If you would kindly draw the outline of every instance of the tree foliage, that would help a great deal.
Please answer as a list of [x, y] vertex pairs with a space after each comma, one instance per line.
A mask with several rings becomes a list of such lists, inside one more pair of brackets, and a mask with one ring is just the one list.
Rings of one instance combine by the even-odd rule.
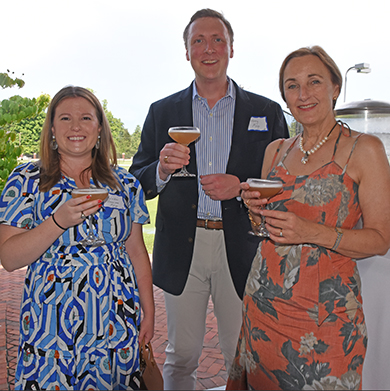
[[[1, 192], [10, 173], [17, 166], [17, 158], [21, 155], [22, 149], [15, 132], [11, 127], [12, 124], [19, 122], [26, 118], [37, 116], [43, 110], [47, 107], [48, 101], [47, 96], [42, 96], [38, 99], [23, 98], [19, 94], [8, 99], [5, 99], [0, 102], [0, 192]], [[0, 73], [0, 85], [2, 89], [9, 88], [16, 86], [20, 88], [24, 86], [24, 81], [18, 78], [14, 78], [9, 75], [10, 71], [8, 69], [6, 73]]]
[[35, 117], [47, 107], [49, 99], [48, 95], [42, 95], [37, 99], [24, 98], [18, 95], [14, 95], [7, 100], [7, 99], [2, 100], [0, 104], [0, 126], [15, 123], [27, 118]]
[[130, 158], [133, 154], [131, 149], [132, 137], [128, 131], [124, 126], [123, 122], [121, 120], [114, 117], [111, 111], [108, 110], [108, 104], [107, 100], [102, 100], [103, 108], [110, 126], [114, 141], [117, 153], [118, 156], [122, 156], [124, 153], [126, 158]]
[[[7, 69], [7, 73], [0, 73], [0, 85], [3, 89], [5, 88], [9, 88], [17, 85], [20, 89], [21, 88], [24, 86], [25, 82], [21, 79], [17, 78], [13, 79], [13, 78], [9, 76], [10, 71], [8, 70]], [[14, 73], [13, 71], [12, 74]]]
[[10, 128], [11, 130], [19, 135], [19, 140], [22, 147], [23, 145], [23, 154], [30, 157], [34, 157], [34, 154], [39, 155], [40, 141], [41, 133], [46, 116], [45, 112], [41, 112], [41, 113], [34, 117], [25, 119], [16, 124], [12, 124]]
[[132, 157], [137, 152], [141, 139], [141, 129], [140, 125], [137, 125], [135, 130], [131, 135], [131, 139], [130, 156]]

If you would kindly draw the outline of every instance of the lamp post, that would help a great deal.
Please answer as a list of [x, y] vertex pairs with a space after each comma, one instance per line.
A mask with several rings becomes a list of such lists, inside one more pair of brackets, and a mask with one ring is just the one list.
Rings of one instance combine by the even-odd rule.
[[356, 64], [348, 69], [345, 74], [345, 78], [344, 95], [344, 103], [346, 100], [346, 96], [347, 78], [347, 74], [350, 70], [355, 69], [357, 70], [357, 73], [369, 73], [371, 72], [370, 65], [367, 63], [358, 63], [360, 64]]

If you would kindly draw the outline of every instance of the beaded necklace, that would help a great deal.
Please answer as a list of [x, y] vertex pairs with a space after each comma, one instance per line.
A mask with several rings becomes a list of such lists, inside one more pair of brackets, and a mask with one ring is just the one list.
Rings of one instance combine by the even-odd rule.
[[330, 135], [338, 123], [336, 122], [332, 128], [326, 136], [315, 146], [311, 149], [306, 151], [303, 147], [303, 141], [302, 132], [300, 135], [299, 144], [299, 148], [304, 155], [301, 160], [301, 164], [306, 164], [308, 161], [310, 155], [315, 153], [328, 139]]

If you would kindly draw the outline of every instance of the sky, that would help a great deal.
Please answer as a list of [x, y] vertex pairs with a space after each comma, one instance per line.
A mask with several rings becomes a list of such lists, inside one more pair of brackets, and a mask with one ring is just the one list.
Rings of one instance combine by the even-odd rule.
[[[275, 100], [286, 110], [278, 89], [278, 74], [281, 63], [290, 52], [304, 46], [321, 45], [338, 65], [344, 77], [348, 69], [358, 63], [369, 63], [372, 70], [370, 74], [360, 74], [353, 70], [348, 72], [346, 102], [368, 99], [390, 101], [390, 38], [387, 0], [330, 0], [324, 1], [288, 0], [211, 0], [207, 1], [163, 0], [2, 0], [0, 30], [0, 73], [8, 69], [26, 82], [25, 87], [0, 90], [0, 101], [15, 94], [32, 98], [44, 93], [52, 97], [63, 87], [70, 84], [91, 88], [100, 100], [107, 100], [109, 109], [115, 117], [120, 119], [131, 134], [138, 125], [142, 126], [151, 103], [172, 94], [189, 86], [194, 77], [190, 63], [186, 60], [182, 34], [192, 15], [199, 9], [212, 8], [223, 13], [232, 25], [234, 32], [234, 57], [230, 60], [228, 75], [247, 90]], [[343, 87], [336, 109], [344, 103], [344, 88]]]

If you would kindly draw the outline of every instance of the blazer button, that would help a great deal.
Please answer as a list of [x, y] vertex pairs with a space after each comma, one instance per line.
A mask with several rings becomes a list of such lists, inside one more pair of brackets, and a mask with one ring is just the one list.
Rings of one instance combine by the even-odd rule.
[[192, 204], [191, 207], [192, 209], [196, 209], [198, 207], [194, 204]]
[[191, 238], [188, 238], [189, 243], [193, 243], [193, 238], [189, 237]]
[[147, 194], [151, 194], [152, 192], [152, 190], [150, 188], [148, 191], [147, 189]]

